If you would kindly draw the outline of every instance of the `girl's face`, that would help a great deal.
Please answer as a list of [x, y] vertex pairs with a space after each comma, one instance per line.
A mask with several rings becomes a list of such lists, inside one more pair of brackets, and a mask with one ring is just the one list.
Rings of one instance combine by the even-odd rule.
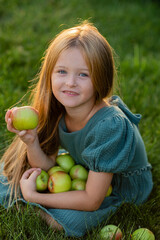
[[91, 79], [87, 65], [82, 54], [81, 50], [75, 47], [71, 48], [63, 51], [60, 55], [53, 70], [51, 78], [52, 87], [52, 91], [54, 95], [57, 99], [66, 109], [70, 109], [86, 107], [92, 107], [95, 103], [95, 92]]

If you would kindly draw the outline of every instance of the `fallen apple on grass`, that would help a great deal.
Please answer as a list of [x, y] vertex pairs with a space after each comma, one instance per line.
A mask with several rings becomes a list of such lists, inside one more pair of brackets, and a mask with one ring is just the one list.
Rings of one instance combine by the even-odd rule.
[[149, 229], [145, 228], [140, 228], [136, 230], [135, 230], [132, 235], [131, 239], [134, 240], [155, 240], [155, 236], [154, 235]]
[[51, 167], [48, 171], [49, 176], [51, 176], [54, 172], [61, 171], [65, 171], [59, 166], [53, 166], [55, 167]]
[[54, 172], [49, 178], [48, 183], [48, 190], [52, 193], [57, 193], [69, 191], [71, 188], [71, 179], [70, 177], [66, 172], [62, 171], [56, 171], [58, 172]]
[[72, 184], [71, 189], [74, 190], [85, 190], [86, 185], [86, 181], [85, 181], [81, 179], [74, 179], [73, 181], [72, 179]]
[[36, 179], [36, 187], [37, 191], [42, 192], [46, 191], [48, 187], [48, 182], [49, 176], [47, 172], [43, 170], [42, 169], [40, 175], [38, 175], [38, 177]]
[[71, 168], [70, 173], [70, 175], [72, 179], [80, 179], [86, 181], [88, 177], [88, 171], [81, 165], [75, 165]]
[[67, 172], [69, 172], [71, 168], [75, 165], [75, 161], [74, 160], [71, 156], [71, 155], [67, 153], [63, 153], [59, 155], [56, 157], [56, 163], [63, 169]]
[[100, 232], [100, 239], [105, 240], [121, 240], [122, 238], [122, 232], [118, 226], [112, 225], [107, 225], [103, 227]]
[[36, 109], [30, 106], [22, 106], [24, 107], [19, 107], [13, 108], [12, 113], [11, 111], [11, 115], [12, 123], [14, 128], [21, 131], [22, 130], [27, 130], [36, 128], [38, 124], [38, 113]]

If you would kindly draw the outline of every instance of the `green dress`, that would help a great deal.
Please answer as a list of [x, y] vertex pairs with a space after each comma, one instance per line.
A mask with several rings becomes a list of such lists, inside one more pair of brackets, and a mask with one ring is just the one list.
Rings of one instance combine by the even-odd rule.
[[[114, 173], [112, 183], [113, 190], [110, 196], [106, 197], [98, 210], [90, 212], [64, 209], [57, 209], [45, 208], [37, 204], [32, 204], [38, 206], [49, 214], [58, 222], [62, 225], [67, 236], [72, 236], [81, 237], [87, 232], [93, 229], [109, 217], [111, 213], [115, 212], [120, 205], [125, 202], [130, 202], [138, 205], [146, 201], [151, 191], [153, 186], [151, 170], [151, 166], [148, 162], [147, 156], [144, 144], [138, 129], [138, 124], [141, 118], [141, 115], [132, 113], [118, 96], [113, 96], [110, 100], [111, 106], [100, 109], [88, 122], [84, 128], [78, 131], [70, 133], [67, 130], [64, 119], [63, 117], [59, 124], [59, 131], [60, 141], [62, 148], [69, 152], [75, 160], [76, 164], [80, 164], [89, 170], [100, 172], [110, 172]], [[8, 187], [0, 183], [0, 203], [5, 205], [7, 208], [8, 195], [7, 191]], [[6, 179], [1, 177], [1, 180], [6, 181]], [[19, 199], [25, 202], [23, 198]]]

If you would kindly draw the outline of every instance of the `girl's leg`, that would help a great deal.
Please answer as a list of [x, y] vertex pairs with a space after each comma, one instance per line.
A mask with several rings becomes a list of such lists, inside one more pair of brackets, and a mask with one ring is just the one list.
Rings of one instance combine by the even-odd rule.
[[40, 216], [41, 216], [43, 220], [45, 220], [47, 224], [53, 228], [55, 230], [60, 230], [58, 231], [63, 230], [63, 227], [55, 220], [48, 214], [45, 212], [41, 210], [40, 211]]

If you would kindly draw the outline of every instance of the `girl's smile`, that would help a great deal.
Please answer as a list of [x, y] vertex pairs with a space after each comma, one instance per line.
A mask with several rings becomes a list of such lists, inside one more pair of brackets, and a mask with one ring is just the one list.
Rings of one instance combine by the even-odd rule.
[[62, 92], [64, 93], [64, 94], [68, 96], [75, 96], [80, 95], [78, 93], [73, 91], [68, 91], [66, 90]]

